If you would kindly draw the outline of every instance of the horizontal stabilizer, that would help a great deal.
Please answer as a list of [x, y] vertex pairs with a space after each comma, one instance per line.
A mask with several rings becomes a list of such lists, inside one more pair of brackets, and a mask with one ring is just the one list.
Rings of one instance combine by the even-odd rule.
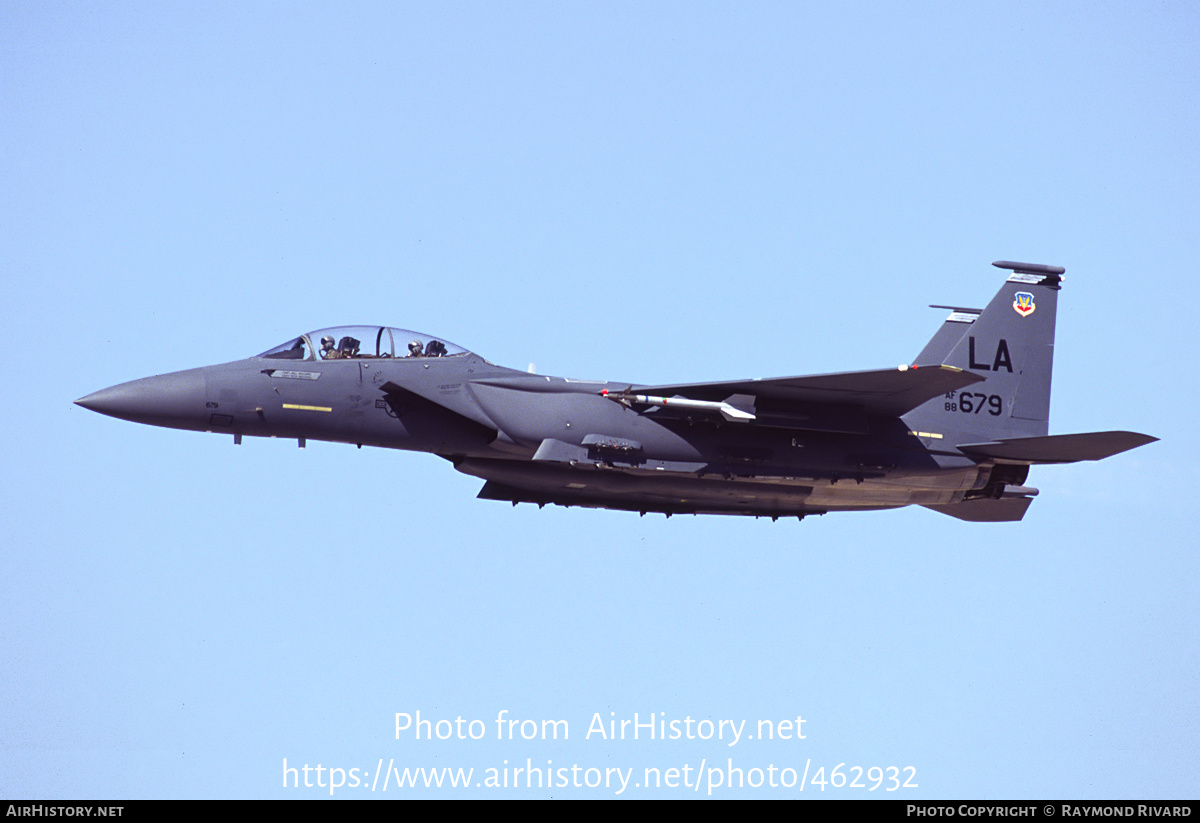
[[959, 503], [940, 505], [929, 505], [925, 508], [968, 522], [1008, 522], [1021, 520], [1032, 501], [1032, 497], [1010, 497], [1000, 499], [982, 498], [967, 500]]
[[770, 399], [777, 407], [792, 404], [839, 404], [859, 407], [873, 415], [899, 416], [934, 397], [982, 381], [983, 377], [953, 367], [939, 365], [926, 367], [904, 367], [874, 371], [850, 372], [808, 376], [707, 383], [635, 387], [638, 394], [672, 397], [676, 395], [699, 400], [724, 401], [732, 395], [750, 395], [760, 402]]
[[1111, 431], [1049, 436], [1020, 438], [962, 445], [958, 446], [959, 450], [973, 458], [1005, 460], [1030, 463], [1067, 463], [1088, 460], [1099, 460], [1155, 441], [1159, 438], [1138, 433], [1122, 431]]

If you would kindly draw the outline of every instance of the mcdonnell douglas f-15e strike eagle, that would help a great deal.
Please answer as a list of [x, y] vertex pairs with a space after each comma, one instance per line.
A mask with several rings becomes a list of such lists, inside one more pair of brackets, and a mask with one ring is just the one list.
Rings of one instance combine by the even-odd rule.
[[310, 439], [430, 452], [446, 458], [460, 471], [486, 480], [479, 498], [672, 514], [701, 513], [782, 517], [918, 505], [967, 521], [1020, 521], [1038, 490], [1025, 485], [1030, 465], [1101, 459], [1156, 440], [1148, 435], [1119, 431], [1048, 436], [1055, 316], [1064, 268], [1002, 261], [993, 264], [1012, 273], [984, 310], [936, 305], [951, 314], [911, 364], [875, 371], [653, 386], [543, 376], [505, 368], [439, 338], [388, 327], [342, 327], [310, 332], [248, 359], [136, 380], [96, 392], [75, 402], [103, 414], [152, 425], [246, 436]]

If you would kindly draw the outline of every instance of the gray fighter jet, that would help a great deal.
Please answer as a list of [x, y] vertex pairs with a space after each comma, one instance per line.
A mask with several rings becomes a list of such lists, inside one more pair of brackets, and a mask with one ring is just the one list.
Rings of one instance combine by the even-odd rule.
[[911, 364], [881, 370], [770, 379], [650, 386], [541, 376], [501, 367], [442, 339], [389, 327], [343, 327], [310, 332], [245, 360], [140, 379], [96, 392], [75, 402], [103, 414], [152, 425], [230, 434], [237, 444], [246, 435], [331, 441], [430, 452], [448, 459], [457, 470], [486, 480], [479, 498], [672, 514], [701, 513], [779, 517], [892, 508], [915, 504], [967, 521], [1021, 520], [1037, 490], [1025, 485], [1030, 465], [1101, 459], [1156, 440], [1148, 435], [1119, 431], [1048, 436], [1048, 424], [1056, 308], [1064, 268], [1002, 261], [992, 264], [1012, 272], [986, 309], [934, 306], [951, 311], [939, 330]]

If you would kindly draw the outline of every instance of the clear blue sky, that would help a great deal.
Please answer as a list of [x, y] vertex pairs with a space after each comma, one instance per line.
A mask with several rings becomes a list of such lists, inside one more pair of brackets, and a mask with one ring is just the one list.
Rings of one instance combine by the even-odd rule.
[[[8, 350], [0, 524], [0, 797], [325, 797], [329, 789], [283, 789], [283, 762], [374, 776], [380, 762], [410, 767], [499, 768], [635, 769], [728, 766], [744, 769], [916, 767], [915, 790], [827, 789], [825, 796], [1173, 798], [1200, 794], [1200, 581], [1193, 481], [1198, 445], [1193, 378], [1200, 214], [1200, 12], [1192, 2], [1152, 3], [170, 3], [0, 3], [0, 253]], [[372, 322], [435, 333], [505, 365], [576, 377], [661, 383], [879, 368], [909, 361], [943, 319], [925, 304], [983, 305], [1002, 281], [996, 258], [1064, 265], [1051, 432], [1135, 429], [1163, 441], [1101, 463], [1034, 469], [1029, 482], [1043, 491], [1021, 524], [971, 525], [921, 509], [783, 521], [650, 516], [475, 501], [479, 483], [429, 455], [205, 435], [137, 426], [73, 407], [73, 399], [127, 379], [251, 356], [313, 327]], [[804, 740], [586, 740], [593, 716], [747, 722], [803, 717]], [[396, 712], [486, 723], [483, 741], [395, 739]], [[567, 741], [495, 740], [499, 711], [514, 719], [567, 720]], [[434, 796], [611, 797], [613, 787], [512, 788], [429, 791]], [[630, 786], [624, 796], [694, 797], [691, 788]], [[746, 788], [713, 796], [796, 795], [795, 789]], [[344, 787], [334, 796], [396, 798], [390, 792]]]

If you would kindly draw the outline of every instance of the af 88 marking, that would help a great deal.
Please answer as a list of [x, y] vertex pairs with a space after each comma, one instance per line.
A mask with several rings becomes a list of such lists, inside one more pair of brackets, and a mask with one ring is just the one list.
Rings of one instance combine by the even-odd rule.
[[953, 412], [957, 411], [967, 414], [977, 414], [986, 407], [989, 415], [998, 417], [1003, 411], [1003, 399], [998, 395], [991, 395], [963, 391], [959, 392], [952, 391], [946, 394], [947, 400], [944, 406], [945, 410]]

